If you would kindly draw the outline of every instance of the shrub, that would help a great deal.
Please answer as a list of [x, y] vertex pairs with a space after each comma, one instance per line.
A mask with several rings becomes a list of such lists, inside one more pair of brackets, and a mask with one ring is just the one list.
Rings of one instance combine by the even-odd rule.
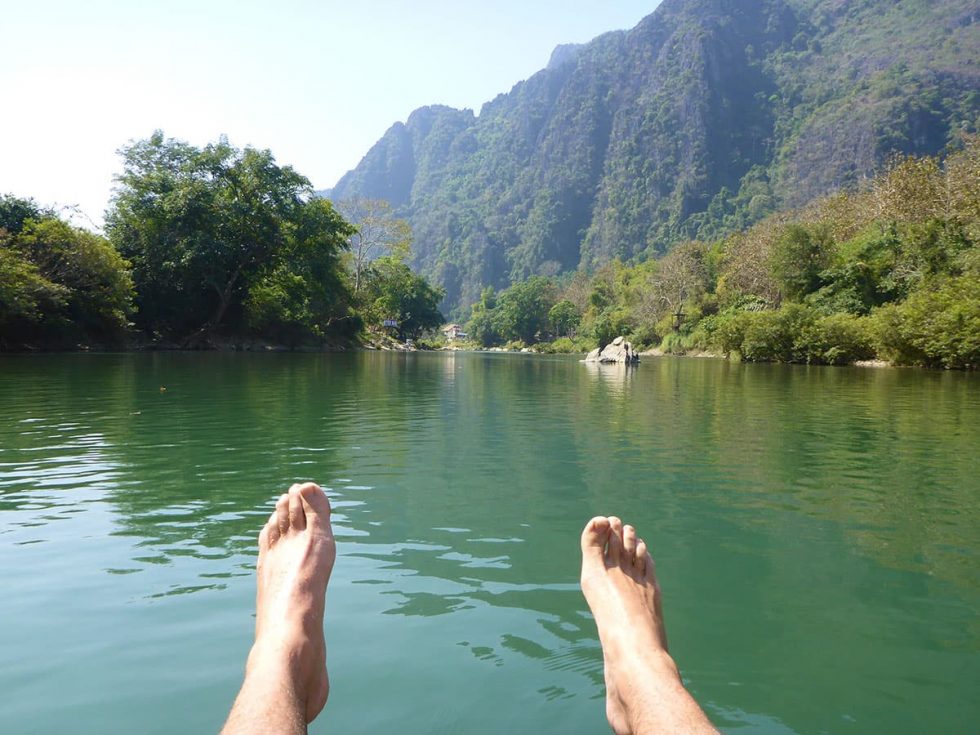
[[805, 327], [798, 338], [796, 347], [798, 352], [805, 356], [807, 362], [820, 364], [841, 365], [851, 363], [858, 360], [874, 358], [873, 335], [870, 322], [867, 318], [841, 313], [820, 318]]
[[677, 332], [673, 332], [665, 336], [659, 347], [664, 353], [678, 355], [686, 354], [692, 347], [691, 335], [685, 335]]
[[541, 353], [554, 354], [562, 354], [585, 353], [590, 351], [595, 347], [594, 343], [591, 339], [562, 337], [551, 342], [541, 343], [534, 348]]
[[916, 291], [903, 303], [884, 306], [872, 314], [874, 336], [881, 354], [896, 363], [952, 368], [976, 368], [980, 363], [980, 291], [980, 275], [969, 273], [960, 276], [946, 279]]
[[815, 319], [814, 311], [800, 304], [789, 304], [776, 311], [752, 313], [744, 315], [747, 319], [740, 351], [744, 359], [754, 361], [801, 362], [806, 361], [806, 355], [797, 342], [797, 335], [812, 324]]
[[743, 312], [732, 312], [714, 317], [712, 322], [705, 326], [706, 341], [710, 344], [717, 346], [724, 354], [741, 353], [746, 329], [752, 314]]
[[593, 328], [593, 337], [603, 346], [613, 341], [616, 337], [630, 333], [633, 327], [629, 314], [624, 308], [613, 311], [603, 311], [596, 317]]

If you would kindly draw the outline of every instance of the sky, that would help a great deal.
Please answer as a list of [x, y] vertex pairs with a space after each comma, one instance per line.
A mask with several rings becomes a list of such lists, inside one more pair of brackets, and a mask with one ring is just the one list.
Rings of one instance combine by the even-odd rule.
[[130, 141], [146, 138], [156, 129], [200, 147], [224, 134], [233, 145], [271, 149], [279, 163], [292, 165], [319, 189], [332, 187], [392, 125], [422, 105], [441, 104], [474, 110], [545, 66], [554, 47], [560, 43], [585, 42], [606, 31], [630, 28], [659, 5], [659, 0], [505, 0], [475, 2], [372, 0], [170, 0], [161, 3], [138, 0], [35, 0], [5, 3], [0, 18], [0, 84], [5, 108], [0, 114], [0, 193], [32, 198], [44, 206], [75, 207], [74, 222], [92, 228], [100, 227], [120, 161], [117, 151]]

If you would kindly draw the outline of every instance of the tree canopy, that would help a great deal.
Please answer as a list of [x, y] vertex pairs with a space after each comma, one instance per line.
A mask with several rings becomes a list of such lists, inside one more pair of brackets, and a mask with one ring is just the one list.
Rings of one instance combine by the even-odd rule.
[[9, 347], [42, 345], [68, 347], [92, 343], [106, 345], [120, 342], [132, 310], [133, 287], [126, 262], [105, 238], [73, 226], [29, 200], [4, 195], [0, 200], [0, 346]]
[[432, 329], [442, 324], [444, 319], [438, 308], [445, 292], [430, 285], [426, 279], [412, 272], [408, 266], [395, 256], [384, 256], [375, 260], [367, 267], [362, 295], [365, 317], [375, 324], [381, 324], [385, 320], [393, 320], [398, 324], [396, 328], [400, 337], [417, 339], [425, 329]]
[[[337, 262], [353, 230], [324, 200], [315, 199], [310, 182], [290, 167], [278, 165], [269, 150], [235, 149], [224, 139], [200, 149], [157, 132], [148, 139], [132, 143], [121, 151], [124, 167], [117, 184], [105, 225], [110, 239], [132, 264], [138, 304], [137, 324], [146, 331], [189, 343], [204, 342], [221, 330], [240, 329], [248, 323], [261, 328], [283, 323], [325, 325], [337, 316], [330, 311], [344, 301], [342, 281], [336, 276]], [[288, 291], [302, 285], [302, 294], [318, 293], [297, 314], [295, 305], [283, 306]], [[250, 321], [246, 304], [255, 310]]]

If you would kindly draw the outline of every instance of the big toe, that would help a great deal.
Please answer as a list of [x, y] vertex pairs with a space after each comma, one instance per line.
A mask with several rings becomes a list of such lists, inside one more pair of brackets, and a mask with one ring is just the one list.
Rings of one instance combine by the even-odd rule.
[[330, 526], [330, 516], [331, 510], [329, 500], [321, 488], [315, 483], [309, 482], [298, 486], [298, 495], [302, 500], [307, 522], [327, 530]]
[[601, 559], [608, 541], [611, 528], [610, 523], [608, 518], [604, 516], [596, 516], [587, 523], [583, 531], [581, 538], [581, 545], [584, 558], [588, 558], [592, 557]]

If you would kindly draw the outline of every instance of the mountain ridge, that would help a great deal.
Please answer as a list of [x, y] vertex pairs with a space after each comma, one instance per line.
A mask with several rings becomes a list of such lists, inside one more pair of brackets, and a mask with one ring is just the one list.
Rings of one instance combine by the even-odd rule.
[[588, 43], [557, 46], [545, 68], [484, 104], [479, 114], [435, 104], [413, 111], [404, 123], [395, 123], [330, 193], [337, 200], [357, 196], [386, 199], [411, 222], [415, 233], [415, 266], [447, 289], [446, 307], [467, 307], [486, 284], [501, 287], [531, 275], [593, 268], [611, 259], [640, 260], [661, 254], [680, 239], [713, 237], [744, 226], [777, 209], [797, 206], [836, 189], [856, 186], [893, 153], [935, 154], [955, 138], [958, 129], [975, 130], [980, 112], [980, 12], [974, 0], [949, 0], [942, 4], [917, 0], [770, 0], [748, 4], [730, 0], [667, 0], [630, 30], [605, 32]]

